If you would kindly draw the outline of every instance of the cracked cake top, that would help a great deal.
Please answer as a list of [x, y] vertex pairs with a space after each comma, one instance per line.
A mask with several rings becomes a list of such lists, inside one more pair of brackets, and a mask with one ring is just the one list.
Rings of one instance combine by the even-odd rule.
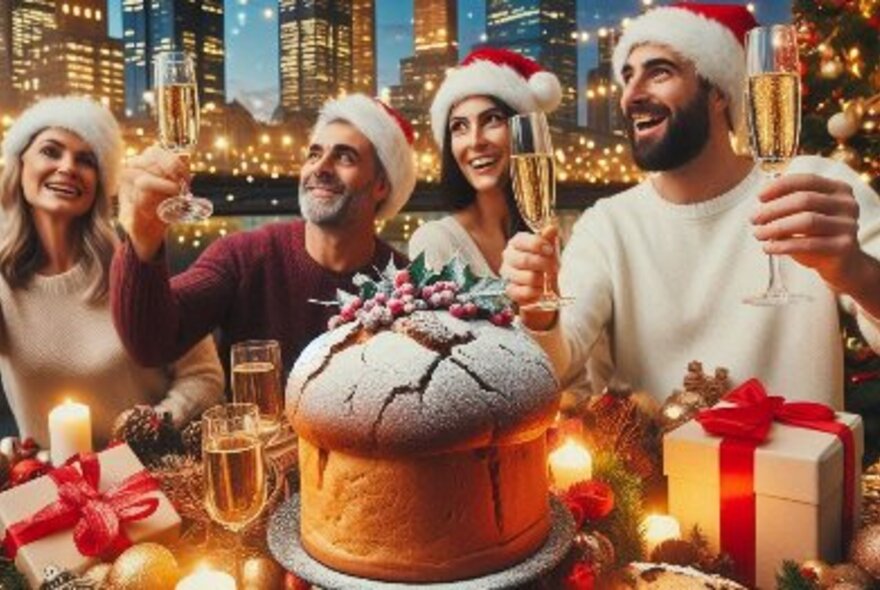
[[487, 321], [463, 321], [444, 311], [420, 311], [395, 319], [387, 330], [372, 333], [356, 322], [344, 324], [313, 341], [297, 361], [287, 384], [287, 413], [297, 433], [323, 448], [348, 450], [356, 454], [385, 455], [445, 452], [533, 438], [546, 428], [556, 411], [558, 386], [548, 359], [540, 348], [520, 329], [496, 326]]

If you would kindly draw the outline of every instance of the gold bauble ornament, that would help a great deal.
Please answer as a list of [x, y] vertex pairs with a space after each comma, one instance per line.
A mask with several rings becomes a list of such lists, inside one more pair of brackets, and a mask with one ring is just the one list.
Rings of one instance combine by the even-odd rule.
[[880, 525], [876, 524], [864, 528], [858, 533], [851, 547], [851, 561], [860, 567], [871, 576], [876, 579], [880, 578]]
[[826, 125], [828, 133], [839, 142], [843, 142], [858, 133], [861, 119], [856, 109], [847, 109], [831, 116], [828, 120]]
[[99, 563], [87, 569], [83, 575], [83, 578], [93, 582], [97, 588], [102, 588], [104, 583], [112, 568], [112, 564], [106, 563]]
[[845, 164], [855, 170], [860, 169], [861, 159], [859, 153], [853, 148], [847, 145], [840, 143], [829, 155], [830, 158]]
[[115, 590], [173, 590], [180, 576], [178, 564], [173, 554], [165, 547], [156, 543], [142, 543], [133, 546], [124, 551], [115, 561], [106, 579], [107, 586]]
[[837, 584], [846, 583], [851, 584], [863, 589], [871, 586], [872, 582], [871, 576], [855, 564], [849, 563], [843, 563], [831, 567], [831, 577], [833, 582]]
[[844, 64], [838, 58], [833, 58], [823, 62], [820, 67], [820, 72], [823, 77], [827, 79], [836, 79], [844, 72]]
[[262, 557], [251, 557], [244, 561], [241, 568], [241, 581], [240, 590], [283, 590], [284, 586], [284, 577], [285, 571], [279, 564], [270, 558]]

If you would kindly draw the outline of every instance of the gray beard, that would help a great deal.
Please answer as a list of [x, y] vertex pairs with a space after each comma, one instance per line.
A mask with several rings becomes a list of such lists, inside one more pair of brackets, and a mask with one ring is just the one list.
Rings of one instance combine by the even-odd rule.
[[346, 221], [352, 204], [356, 199], [357, 195], [346, 191], [330, 201], [313, 198], [309, 190], [300, 185], [298, 199], [301, 216], [307, 221], [319, 226], [338, 227]]

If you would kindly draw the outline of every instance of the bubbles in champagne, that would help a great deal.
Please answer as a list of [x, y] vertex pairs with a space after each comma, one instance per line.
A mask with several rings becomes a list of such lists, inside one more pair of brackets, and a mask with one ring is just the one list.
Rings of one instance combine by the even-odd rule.
[[765, 73], [749, 76], [747, 97], [748, 101], [748, 120], [750, 129], [751, 143], [755, 158], [759, 159], [765, 169], [779, 169], [797, 152], [800, 122], [800, 92], [798, 75], [793, 73]]
[[281, 383], [280, 367], [273, 362], [261, 361], [250, 361], [237, 363], [232, 369], [232, 388], [234, 400], [239, 403], [254, 403], [259, 407], [260, 415], [260, 431], [270, 437], [279, 427], [284, 407], [284, 398]]
[[159, 85], [156, 89], [160, 141], [165, 148], [177, 151], [187, 151], [195, 147], [198, 139], [199, 123], [199, 115], [197, 89], [194, 83]]
[[511, 170], [514, 193], [521, 215], [528, 226], [535, 232], [540, 231], [551, 219], [555, 205], [555, 168], [552, 156], [545, 154], [519, 154], [511, 156]]
[[232, 528], [242, 527], [259, 515], [266, 501], [267, 489], [262, 443], [257, 436], [242, 432], [210, 435], [204, 442], [205, 496], [206, 506], [212, 518]]

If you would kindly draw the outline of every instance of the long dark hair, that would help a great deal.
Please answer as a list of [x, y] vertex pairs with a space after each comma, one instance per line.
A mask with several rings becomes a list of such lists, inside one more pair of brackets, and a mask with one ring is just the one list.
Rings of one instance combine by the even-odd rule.
[[[444, 138], [441, 159], [440, 182], [443, 192], [444, 201], [448, 209], [456, 211], [466, 208], [476, 201], [476, 192], [474, 188], [468, 181], [461, 170], [451, 151], [451, 132], [448, 125], [444, 132]], [[503, 191], [509, 214], [509, 223], [506, 232], [507, 237], [528, 229], [519, 212], [513, 192], [512, 183], [508, 181], [503, 187]], [[511, 117], [518, 112], [504, 102], [492, 96], [486, 96], [495, 106], [500, 109], [505, 117]]]

